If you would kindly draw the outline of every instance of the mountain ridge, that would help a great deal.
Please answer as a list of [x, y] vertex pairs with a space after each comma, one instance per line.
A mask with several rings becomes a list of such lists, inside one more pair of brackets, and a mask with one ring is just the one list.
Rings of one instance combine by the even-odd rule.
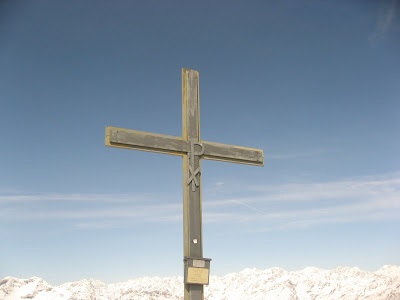
[[[281, 268], [275, 267], [264, 270], [246, 268], [238, 273], [231, 273], [221, 277], [214, 275], [210, 276], [210, 285], [205, 287], [205, 299], [211, 300], [276, 299], [347, 299], [391, 299], [400, 299], [400, 266], [390, 265], [385, 265], [376, 271], [364, 271], [356, 267], [339, 267], [330, 270], [313, 267], [309, 267], [296, 271], [287, 271]], [[182, 276], [162, 277], [143, 277], [129, 280], [124, 282], [107, 284], [99, 280], [89, 279], [66, 283], [56, 286], [51, 285], [41, 278], [37, 277], [21, 279], [8, 276], [0, 280], [0, 299], [8, 300], [29, 299], [40, 300], [47, 299], [78, 300], [94, 299], [98, 300], [119, 299], [141, 300], [160, 299], [183, 299], [183, 280]]]

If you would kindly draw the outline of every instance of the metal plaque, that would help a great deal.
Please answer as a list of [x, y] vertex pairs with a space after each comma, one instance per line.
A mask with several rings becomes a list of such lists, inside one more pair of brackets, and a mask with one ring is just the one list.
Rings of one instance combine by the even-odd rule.
[[203, 260], [193, 260], [193, 267], [204, 268], [206, 267], [206, 262]]
[[193, 284], [197, 284], [208, 285], [209, 281], [209, 269], [204, 268], [188, 267], [187, 278], [187, 283]]

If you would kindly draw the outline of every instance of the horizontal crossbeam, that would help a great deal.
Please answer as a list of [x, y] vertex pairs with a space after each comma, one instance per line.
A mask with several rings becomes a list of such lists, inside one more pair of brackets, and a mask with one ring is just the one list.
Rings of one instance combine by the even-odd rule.
[[201, 141], [204, 147], [204, 155], [201, 156], [202, 159], [214, 160], [235, 163], [245, 164], [250, 165], [263, 166], [264, 164], [263, 150], [245, 147], [231, 145], [219, 143], [205, 141]]
[[[136, 150], [184, 156], [190, 151], [190, 142], [180, 137], [151, 133], [107, 126], [106, 130], [105, 146]], [[204, 154], [199, 157], [205, 159], [260, 166], [264, 166], [263, 150], [244, 147], [204, 141], [200, 141], [204, 150]]]
[[190, 150], [190, 145], [180, 137], [151, 133], [140, 131], [119, 128], [107, 126], [106, 129], [105, 145], [108, 146], [136, 150], [161, 153], [182, 156]]

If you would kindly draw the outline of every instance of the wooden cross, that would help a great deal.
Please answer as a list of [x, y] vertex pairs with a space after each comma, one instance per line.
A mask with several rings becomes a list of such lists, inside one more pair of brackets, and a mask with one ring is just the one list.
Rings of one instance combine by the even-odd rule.
[[[264, 166], [263, 150], [204, 141], [200, 140], [199, 95], [199, 72], [183, 68], [182, 73], [182, 118], [183, 124], [182, 137], [178, 137], [113, 127], [106, 127], [105, 146], [153, 152], [182, 156], [183, 160], [183, 203], [184, 247], [184, 257], [203, 258], [202, 227], [201, 178], [201, 170], [200, 159], [205, 159], [252, 165]], [[203, 285], [193, 284], [185, 284], [184, 300], [200, 300], [204, 298], [203, 291]]]

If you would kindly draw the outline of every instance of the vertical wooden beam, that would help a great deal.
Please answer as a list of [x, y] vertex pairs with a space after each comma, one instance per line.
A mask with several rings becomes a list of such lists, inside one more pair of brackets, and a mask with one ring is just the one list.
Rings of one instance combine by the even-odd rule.
[[[202, 227], [201, 183], [201, 173], [195, 174], [195, 170], [200, 169], [200, 157], [189, 153], [183, 156], [183, 200], [184, 244], [184, 256], [199, 258], [203, 258]], [[195, 143], [200, 143], [199, 104], [199, 75], [198, 71], [186, 69], [182, 69], [182, 103], [183, 110], [182, 114], [183, 124], [183, 139]], [[203, 285], [185, 284], [184, 300], [204, 300]], [[191, 176], [196, 176], [198, 182], [198, 186], [193, 187], [188, 181]], [[196, 152], [196, 150], [192, 146], [192, 151]], [[189, 166], [192, 169], [189, 171]]]

